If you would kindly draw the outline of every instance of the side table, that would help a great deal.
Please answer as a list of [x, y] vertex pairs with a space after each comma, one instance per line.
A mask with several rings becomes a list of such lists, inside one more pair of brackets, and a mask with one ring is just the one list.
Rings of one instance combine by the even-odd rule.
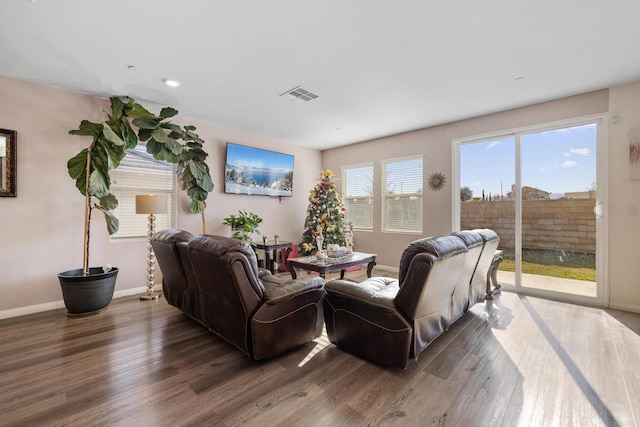
[[[265, 244], [264, 240], [262, 243], [254, 243], [255, 248], [264, 250], [265, 256], [265, 268], [269, 269], [273, 274], [278, 273], [278, 252], [286, 249], [285, 255], [285, 259], [288, 258], [292, 250], [292, 242], [288, 242], [278, 241], [277, 243], [274, 241], [267, 241]], [[270, 263], [273, 259], [273, 264]]]

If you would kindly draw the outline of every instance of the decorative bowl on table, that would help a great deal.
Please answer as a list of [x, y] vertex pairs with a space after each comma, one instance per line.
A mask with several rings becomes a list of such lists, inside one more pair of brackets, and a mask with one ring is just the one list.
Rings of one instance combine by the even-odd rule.
[[338, 258], [346, 255], [347, 249], [346, 247], [338, 247], [340, 246], [336, 247], [327, 248], [327, 256], [331, 258]]

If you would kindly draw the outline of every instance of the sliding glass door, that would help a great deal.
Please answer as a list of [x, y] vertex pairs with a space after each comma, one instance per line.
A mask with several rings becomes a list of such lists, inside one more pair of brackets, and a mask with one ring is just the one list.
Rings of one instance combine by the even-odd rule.
[[604, 304], [606, 291], [602, 271], [604, 225], [600, 189], [602, 180], [598, 157], [602, 152], [602, 117], [594, 117], [576, 121], [559, 123], [543, 127], [521, 129], [505, 134], [491, 135], [483, 138], [455, 141], [454, 150], [458, 170], [456, 186], [459, 195], [454, 205], [455, 219], [460, 229], [479, 228], [491, 228], [498, 232], [505, 260], [500, 267], [497, 278], [503, 287], [525, 293], [556, 298], [571, 301]]

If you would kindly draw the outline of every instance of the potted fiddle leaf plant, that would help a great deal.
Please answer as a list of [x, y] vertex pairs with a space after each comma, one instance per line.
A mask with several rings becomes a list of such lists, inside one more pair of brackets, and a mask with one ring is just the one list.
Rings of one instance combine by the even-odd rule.
[[[70, 159], [67, 164], [69, 174], [76, 182], [76, 186], [85, 199], [84, 214], [83, 265], [81, 269], [69, 270], [58, 275], [68, 315], [83, 315], [101, 311], [109, 305], [113, 296], [118, 269], [110, 266], [98, 267], [89, 267], [91, 216], [95, 209], [105, 214], [107, 230], [110, 235], [118, 231], [119, 222], [112, 212], [118, 205], [117, 199], [110, 191], [110, 171], [117, 168], [129, 149], [133, 148], [141, 141], [147, 141], [147, 151], [157, 159], [178, 164], [178, 175], [182, 187], [192, 200], [190, 208], [192, 212], [202, 214], [204, 228], [204, 211], [206, 197], [213, 188], [208, 166], [204, 162], [208, 154], [202, 149], [203, 142], [194, 131], [196, 127], [188, 126], [182, 128], [167, 121], [179, 112], [167, 106], [156, 116], [130, 98], [125, 102], [120, 97], [111, 97], [111, 111], [104, 122], [98, 124], [83, 119], [78, 129], [69, 131], [71, 135], [89, 136], [93, 139], [89, 146]], [[138, 132], [134, 131], [133, 125], [138, 128]]]
[[105, 216], [108, 234], [114, 234], [119, 229], [119, 222], [112, 212], [118, 205], [117, 199], [110, 191], [111, 182], [109, 172], [118, 166], [126, 154], [126, 150], [136, 147], [138, 139], [128, 120], [125, 110], [132, 107], [133, 99], [126, 104], [120, 98], [114, 97], [111, 101], [111, 110], [106, 121], [97, 124], [83, 119], [78, 129], [68, 131], [73, 135], [89, 136], [93, 139], [90, 144], [69, 160], [67, 164], [69, 175], [76, 181], [76, 186], [85, 199], [84, 206], [84, 222], [83, 261], [82, 268], [63, 272], [58, 275], [68, 315], [83, 315], [98, 312], [107, 307], [111, 301], [119, 268], [109, 266], [89, 268], [89, 254], [92, 213], [96, 210], [102, 212]]

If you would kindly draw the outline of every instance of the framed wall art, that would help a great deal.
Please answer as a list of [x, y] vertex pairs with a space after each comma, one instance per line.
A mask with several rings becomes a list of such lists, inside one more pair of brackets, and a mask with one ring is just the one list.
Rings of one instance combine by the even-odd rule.
[[629, 162], [630, 172], [629, 176], [631, 180], [636, 180], [640, 179], [640, 128], [634, 128], [629, 131]]
[[16, 185], [17, 175], [16, 171], [17, 157], [16, 149], [17, 141], [17, 132], [12, 130], [0, 129], [0, 197], [16, 197]]

